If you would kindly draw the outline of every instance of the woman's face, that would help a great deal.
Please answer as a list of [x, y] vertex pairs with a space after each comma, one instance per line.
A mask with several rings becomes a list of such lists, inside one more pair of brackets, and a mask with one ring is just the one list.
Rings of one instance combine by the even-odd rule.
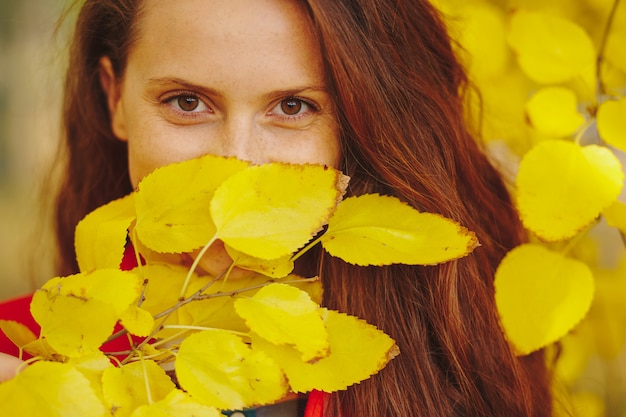
[[340, 159], [338, 130], [332, 102], [326, 88], [319, 47], [304, 10], [293, 0], [145, 0], [144, 10], [140, 17], [138, 37], [130, 51], [123, 79], [115, 79], [110, 62], [106, 57], [101, 60], [101, 80], [108, 99], [114, 135], [128, 144], [130, 174], [133, 185], [157, 167], [207, 154], [233, 156], [256, 163], [279, 162], [324, 164], [337, 167]]

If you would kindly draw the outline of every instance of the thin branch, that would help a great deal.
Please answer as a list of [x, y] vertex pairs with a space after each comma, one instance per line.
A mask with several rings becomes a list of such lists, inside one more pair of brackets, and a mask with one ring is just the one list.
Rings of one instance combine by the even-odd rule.
[[601, 73], [601, 69], [604, 58], [605, 51], [609, 33], [610, 33], [614, 20], [618, 6], [619, 6], [620, 0], [614, 0], [611, 10], [609, 14], [606, 26], [605, 26], [601, 41], [599, 48], [596, 66], [596, 78], [599, 84], [599, 94], [604, 94], [606, 93], [604, 84], [602, 80]]

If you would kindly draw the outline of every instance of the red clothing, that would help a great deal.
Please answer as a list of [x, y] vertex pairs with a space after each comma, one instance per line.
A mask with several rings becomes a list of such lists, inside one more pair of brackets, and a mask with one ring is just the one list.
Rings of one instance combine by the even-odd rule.
[[[19, 322], [25, 325], [36, 335], [38, 335], [40, 330], [38, 325], [32, 317], [30, 313], [30, 303], [33, 295], [27, 295], [0, 303], [0, 320], [7, 320]], [[4, 333], [5, 332], [0, 331], [0, 352], [10, 354], [14, 356], [18, 356], [19, 350]]]

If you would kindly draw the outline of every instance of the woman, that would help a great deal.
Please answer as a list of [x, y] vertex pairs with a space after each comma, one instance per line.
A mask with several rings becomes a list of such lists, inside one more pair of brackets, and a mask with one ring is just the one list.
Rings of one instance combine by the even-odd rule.
[[[517, 359], [500, 330], [493, 294], [493, 272], [504, 253], [521, 242], [523, 232], [501, 179], [479, 148], [463, 120], [463, 94], [467, 81], [436, 11], [427, 1], [367, 0], [189, 0], [174, 2], [159, 0], [88, 0], [82, 8], [72, 46], [64, 111], [68, 164], [57, 206], [57, 232], [60, 251], [59, 275], [77, 272], [72, 238], [75, 225], [88, 211], [130, 192], [141, 177], [160, 165], [208, 153], [233, 155], [259, 163], [275, 160], [298, 163], [311, 162], [338, 166], [351, 178], [349, 194], [377, 193], [394, 195], [423, 211], [436, 212], [454, 219], [476, 233], [482, 246], [464, 259], [434, 267], [399, 266], [368, 268], [352, 266], [320, 254], [314, 263], [324, 283], [326, 306], [361, 317], [394, 337], [402, 353], [376, 376], [328, 399], [324, 416], [551, 416], [548, 373], [541, 353]], [[216, 246], [205, 269], [222, 267], [222, 249]]]

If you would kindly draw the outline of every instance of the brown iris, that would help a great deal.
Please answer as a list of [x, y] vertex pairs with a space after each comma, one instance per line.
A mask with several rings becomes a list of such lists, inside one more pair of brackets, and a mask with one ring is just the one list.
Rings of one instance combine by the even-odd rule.
[[281, 109], [285, 114], [289, 115], [293, 115], [298, 114], [301, 110], [302, 106], [302, 102], [300, 100], [294, 99], [286, 99], [288, 100], [283, 100], [281, 103]]
[[180, 108], [184, 111], [192, 111], [196, 109], [198, 107], [199, 103], [199, 99], [195, 97], [191, 96], [180, 96], [177, 101], [178, 104]]

